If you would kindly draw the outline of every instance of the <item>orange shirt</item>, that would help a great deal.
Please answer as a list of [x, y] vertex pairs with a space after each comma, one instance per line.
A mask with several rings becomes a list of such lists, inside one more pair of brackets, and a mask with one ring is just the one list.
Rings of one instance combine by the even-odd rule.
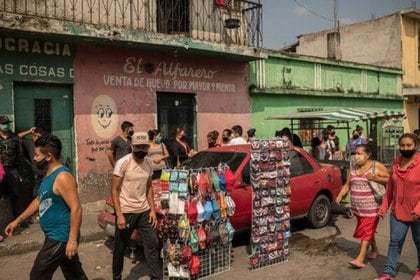
[[[391, 208], [391, 212], [395, 215], [398, 220], [405, 222], [413, 222], [412, 214], [415, 213], [420, 217], [420, 153], [417, 153], [413, 162], [409, 165], [405, 171], [400, 170], [400, 164], [402, 159], [402, 155], [395, 159], [392, 166], [391, 175], [387, 185], [387, 191], [383, 202], [379, 212], [380, 214], [384, 214], [390, 206]], [[416, 220], [416, 222], [420, 222], [420, 220]]]

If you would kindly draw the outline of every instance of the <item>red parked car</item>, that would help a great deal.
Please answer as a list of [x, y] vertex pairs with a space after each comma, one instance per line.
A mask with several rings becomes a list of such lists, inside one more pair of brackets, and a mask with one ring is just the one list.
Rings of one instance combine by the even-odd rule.
[[[291, 174], [290, 182], [291, 186], [291, 199], [290, 210], [292, 219], [306, 218], [311, 226], [315, 228], [324, 227], [328, 222], [331, 215], [331, 204], [334, 202], [342, 183], [340, 169], [336, 166], [325, 164], [320, 164], [314, 159], [303, 149], [296, 147], [292, 147], [289, 153], [291, 164], [290, 170]], [[235, 214], [230, 220], [237, 231], [248, 229], [251, 227], [251, 196], [252, 190], [250, 184], [250, 145], [236, 145], [234, 146], [224, 146], [202, 151], [196, 154], [182, 164], [185, 168], [216, 167], [220, 162], [228, 164], [235, 176], [235, 183], [232, 191], [230, 189], [230, 194], [236, 204], [236, 210]], [[114, 210], [112, 206], [112, 200], [110, 196], [106, 201], [106, 209], [98, 215], [98, 225], [104, 229], [109, 236], [114, 236], [115, 224]], [[137, 239], [137, 233], [135, 232], [132, 238]]]

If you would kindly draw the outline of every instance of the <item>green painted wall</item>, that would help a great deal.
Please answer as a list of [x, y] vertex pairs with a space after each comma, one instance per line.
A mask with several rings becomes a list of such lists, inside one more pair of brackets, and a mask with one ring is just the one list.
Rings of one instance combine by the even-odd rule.
[[[342, 98], [330, 97], [308, 96], [294, 96], [279, 94], [251, 94], [251, 123], [252, 127], [256, 128], [258, 137], [264, 138], [269, 137], [273, 137], [276, 130], [280, 130], [284, 127], [290, 127], [290, 121], [286, 120], [266, 120], [266, 116], [272, 116], [287, 113], [293, 113], [297, 112], [298, 108], [322, 108], [325, 110], [345, 108], [349, 107], [354, 108], [375, 108], [387, 110], [401, 110], [403, 105], [402, 100], [381, 100], [373, 99], [369, 100], [357, 98]], [[347, 139], [347, 130], [337, 130], [337, 135], [342, 139]], [[355, 128], [356, 124], [359, 124], [366, 128], [366, 123], [362, 121], [350, 123], [350, 128]]]
[[303, 61], [299, 61], [282, 59], [268, 59], [265, 64], [266, 66], [265, 74], [266, 76], [266, 87], [274, 87], [293, 88], [310, 89], [314, 87], [314, 68], [313, 64], [308, 63]]
[[0, 95], [1, 99], [0, 106], [0, 114], [5, 115], [13, 116], [13, 88], [15, 83], [50, 83], [73, 84], [73, 60], [75, 53], [75, 48], [69, 44], [56, 42], [52, 40], [40, 40], [4, 34], [0, 36]]

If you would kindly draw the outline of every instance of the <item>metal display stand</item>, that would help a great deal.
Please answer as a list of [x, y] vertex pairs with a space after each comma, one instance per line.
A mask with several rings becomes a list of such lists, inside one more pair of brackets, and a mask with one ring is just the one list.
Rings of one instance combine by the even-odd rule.
[[252, 203], [252, 221], [251, 244], [252, 252], [250, 256], [250, 269], [255, 270], [287, 261], [289, 254], [289, 238], [291, 237], [290, 226], [290, 176], [289, 141], [286, 137], [269, 140], [256, 140], [252, 142], [251, 160], [250, 169], [251, 167]]

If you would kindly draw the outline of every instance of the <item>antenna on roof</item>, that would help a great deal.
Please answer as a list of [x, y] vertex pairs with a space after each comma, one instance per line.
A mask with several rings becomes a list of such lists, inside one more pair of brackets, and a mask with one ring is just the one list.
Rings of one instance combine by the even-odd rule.
[[416, 1], [415, 0], [411, 0], [411, 8], [416, 9]]
[[334, 8], [333, 14], [334, 12], [333, 16], [334, 22], [334, 29], [337, 29], [338, 25], [337, 20], [338, 9], [338, 5], [337, 0], [334, 0], [334, 6], [333, 10]]

